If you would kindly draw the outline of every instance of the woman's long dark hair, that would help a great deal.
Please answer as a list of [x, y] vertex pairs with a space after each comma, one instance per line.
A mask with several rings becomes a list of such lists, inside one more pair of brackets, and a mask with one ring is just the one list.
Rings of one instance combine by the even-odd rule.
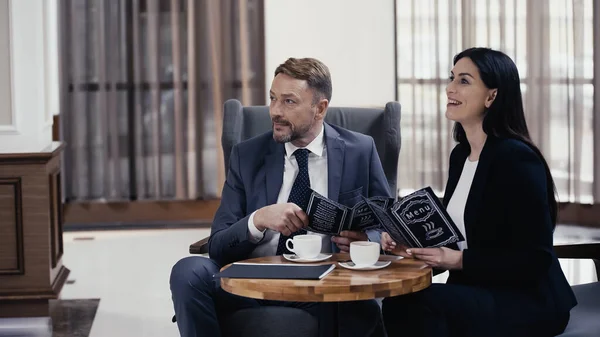
[[[491, 89], [497, 89], [496, 97], [486, 112], [483, 121], [483, 131], [488, 135], [504, 138], [510, 138], [520, 140], [529, 146], [541, 159], [544, 165], [546, 173], [548, 202], [551, 213], [552, 225], [556, 226], [558, 206], [555, 196], [555, 185], [548, 165], [540, 150], [531, 141], [524, 114], [519, 74], [516, 66], [512, 59], [502, 52], [486, 48], [471, 48], [461, 52], [454, 57], [453, 63], [456, 64], [461, 58], [468, 57], [475, 64], [485, 85]], [[468, 146], [465, 131], [460, 123], [455, 123], [453, 133], [454, 140]]]

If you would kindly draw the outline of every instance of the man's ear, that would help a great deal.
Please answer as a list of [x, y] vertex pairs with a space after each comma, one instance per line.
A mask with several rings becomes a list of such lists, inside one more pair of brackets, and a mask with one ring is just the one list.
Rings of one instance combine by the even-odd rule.
[[329, 105], [329, 101], [327, 99], [323, 98], [319, 100], [319, 101], [316, 105], [316, 109], [317, 109], [315, 117], [318, 119], [324, 119]]
[[491, 89], [489, 92], [488, 96], [486, 99], [485, 104], [486, 108], [489, 108], [492, 104], [496, 97], [497, 93], [497, 89]]

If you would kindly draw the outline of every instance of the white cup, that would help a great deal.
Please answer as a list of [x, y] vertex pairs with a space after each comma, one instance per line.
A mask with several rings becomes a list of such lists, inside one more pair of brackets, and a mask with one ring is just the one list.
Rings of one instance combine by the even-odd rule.
[[[322, 238], [316, 235], [297, 235], [292, 238], [288, 238], [286, 242], [286, 246], [288, 250], [295, 253], [299, 258], [306, 259], [315, 258], [320, 254], [321, 250]], [[294, 247], [290, 247], [290, 243], [292, 243]]]
[[365, 267], [374, 265], [378, 261], [380, 253], [380, 244], [376, 242], [362, 241], [355, 241], [350, 244], [350, 256], [353, 263], [358, 267]]

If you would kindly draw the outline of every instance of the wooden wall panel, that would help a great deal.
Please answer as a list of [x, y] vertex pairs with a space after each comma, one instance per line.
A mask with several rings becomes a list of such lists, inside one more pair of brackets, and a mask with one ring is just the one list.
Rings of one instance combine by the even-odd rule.
[[22, 224], [25, 274], [14, 276], [0, 274], [0, 283], [5, 291], [12, 289], [37, 289], [44, 292], [48, 289], [52, 279], [49, 273], [51, 266], [50, 258], [49, 221], [50, 213], [48, 208], [49, 200], [48, 173], [47, 164], [22, 164], [13, 163], [5, 165], [0, 165], [0, 179], [10, 179], [14, 177], [19, 177], [21, 182], [22, 215]]
[[0, 178], [0, 275], [15, 275], [24, 274], [23, 228], [22, 214], [21, 182], [20, 178]]
[[59, 168], [57, 168], [49, 174], [49, 196], [50, 204], [49, 202], [50, 216], [50, 242], [51, 264], [52, 268], [56, 267], [63, 254], [63, 239], [61, 234], [63, 231], [62, 227], [63, 221], [63, 213], [61, 189], [61, 177]]

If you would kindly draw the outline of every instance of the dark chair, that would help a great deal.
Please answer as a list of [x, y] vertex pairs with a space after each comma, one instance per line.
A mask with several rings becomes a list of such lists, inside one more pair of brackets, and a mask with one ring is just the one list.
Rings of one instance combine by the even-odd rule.
[[[325, 120], [328, 123], [371, 136], [374, 140], [392, 194], [396, 195], [398, 160], [401, 147], [400, 119], [401, 113], [400, 104], [396, 102], [388, 102], [384, 109], [368, 108], [351, 108], [329, 107]], [[224, 103], [222, 142], [224, 157], [224, 166], [228, 169], [231, 150], [234, 145], [270, 130], [272, 126], [267, 106], [257, 106], [243, 107], [238, 100], [231, 99]], [[189, 247], [190, 254], [208, 254], [208, 237], [193, 244]]]
[[[392, 194], [397, 195], [396, 187], [398, 161], [401, 145], [400, 123], [401, 105], [396, 102], [388, 102], [384, 109], [370, 108], [350, 108], [330, 107], [325, 118], [326, 123], [335, 125], [373, 137]], [[252, 337], [285, 336], [289, 337], [312, 336], [318, 336], [318, 321], [301, 309], [264, 307], [241, 310], [226, 318], [226, 322], [236, 322], [232, 324], [226, 324], [223, 332], [225, 336], [238, 336], [242, 335]], [[271, 130], [272, 126], [267, 106], [257, 106], [243, 107], [238, 100], [228, 100], [224, 105], [222, 144], [224, 155], [224, 166], [228, 169], [230, 153], [233, 146], [245, 140]], [[191, 254], [208, 254], [208, 237], [193, 244], [188, 248]]]
[[[573, 308], [570, 313], [570, 320], [567, 327], [561, 337], [583, 337], [600, 336], [600, 282], [596, 281], [591, 283], [572, 286], [572, 288], [579, 304]], [[579, 244], [559, 245], [555, 246], [555, 250], [559, 258], [586, 259], [593, 259], [596, 268], [597, 280], [600, 280], [600, 243], [588, 243], [584, 244]]]

